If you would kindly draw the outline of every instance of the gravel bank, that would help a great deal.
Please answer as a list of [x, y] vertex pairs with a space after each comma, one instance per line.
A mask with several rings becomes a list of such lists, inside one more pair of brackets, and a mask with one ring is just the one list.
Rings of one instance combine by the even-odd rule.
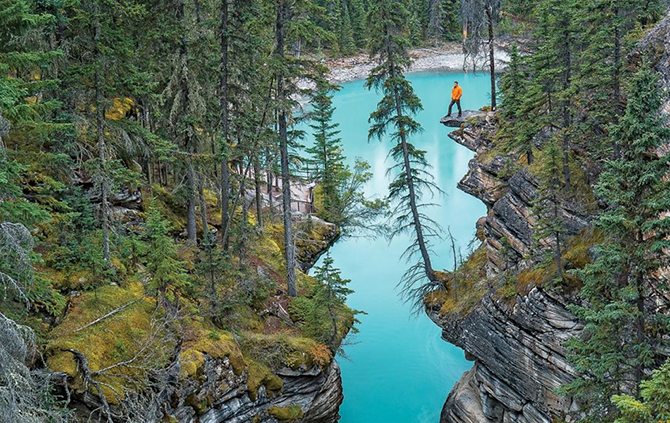
[[[426, 48], [414, 49], [409, 52], [414, 62], [409, 71], [414, 72], [434, 70], [457, 71], [463, 71], [464, 56], [461, 43], [449, 43], [433, 48]], [[333, 59], [323, 62], [330, 70], [329, 78], [332, 83], [340, 83], [364, 79], [376, 64], [367, 54], [340, 59]], [[502, 70], [509, 59], [508, 53], [504, 50], [497, 49], [496, 53], [498, 70]], [[480, 67], [476, 70], [488, 70]]]

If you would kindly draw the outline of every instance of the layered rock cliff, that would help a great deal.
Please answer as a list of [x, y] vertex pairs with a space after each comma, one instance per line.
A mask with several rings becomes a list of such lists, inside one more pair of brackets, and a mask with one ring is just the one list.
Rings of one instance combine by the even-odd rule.
[[[554, 390], [573, 379], [574, 373], [566, 358], [563, 342], [579, 333], [581, 328], [575, 317], [567, 310], [566, 305], [575, 299], [568, 294], [559, 294], [544, 289], [531, 280], [511, 295], [496, 283], [496, 288], [485, 289], [476, 303], [467, 310], [446, 308], [441, 302], [427, 303], [427, 311], [430, 318], [443, 329], [443, 339], [464, 349], [467, 357], [475, 362], [473, 368], [463, 376], [451, 392], [443, 409], [441, 419], [442, 423], [547, 422], [564, 417], [566, 411], [574, 407], [570, 399], [561, 396]], [[485, 253], [483, 277], [493, 280], [505, 269], [513, 268], [518, 271], [531, 266], [527, 258], [534, 249], [532, 203], [537, 196], [538, 182], [527, 170], [513, 170], [509, 157], [495, 153], [491, 141], [495, 117], [489, 113], [470, 120], [450, 136], [457, 142], [476, 152], [476, 156], [469, 164], [469, 171], [459, 184], [460, 189], [480, 199], [487, 205], [488, 213], [478, 223], [478, 233]], [[561, 211], [571, 234], [575, 236], [588, 226], [588, 216], [576, 207], [565, 206]]]
[[[558, 393], [557, 389], [574, 379], [576, 375], [566, 356], [565, 341], [580, 335], [582, 328], [578, 320], [568, 309], [568, 305], [579, 302], [576, 286], [569, 285], [560, 290], [552, 289], [545, 272], [536, 268], [530, 258], [538, 247], [533, 237], [533, 226], [537, 223], [531, 207], [537, 197], [538, 183], [526, 166], [515, 166], [516, 159], [498, 150], [492, 141], [496, 123], [493, 113], [482, 113], [469, 119], [449, 137], [476, 153], [475, 157], [469, 164], [469, 171], [459, 183], [460, 189], [482, 200], [487, 205], [488, 213], [477, 223], [477, 233], [482, 243], [481, 251], [464, 264], [464, 272], [451, 276], [455, 282], [460, 278], [470, 279], [470, 289], [465, 293], [456, 289], [454, 293], [436, 292], [426, 298], [426, 310], [430, 318], [443, 329], [442, 338], [464, 349], [467, 358], [474, 361], [473, 368], [455, 385], [444, 406], [441, 416], [441, 423], [548, 423], [569, 420], [580, 407], [575, 401]], [[583, 266], [590, 258], [592, 245], [598, 242], [598, 235], [590, 226], [589, 221], [597, 200], [577, 194], [561, 204], [560, 211], [570, 239], [564, 259], [568, 269]], [[670, 88], [670, 14], [647, 34], [628, 58], [628, 65], [634, 67], [643, 60], [650, 61], [661, 75], [661, 83], [664, 89]], [[584, 184], [590, 183], [590, 175], [587, 169], [581, 176]], [[540, 145], [549, 134], [538, 134], [536, 142]], [[664, 107], [664, 113], [670, 113], [670, 100]]]
[[208, 358], [205, 363], [201, 379], [184, 385], [172, 392], [171, 401], [166, 407], [167, 413], [176, 421], [185, 423], [190, 422], [211, 423], [241, 423], [245, 422], [274, 423], [285, 421], [300, 421], [318, 423], [336, 423], [339, 419], [338, 411], [343, 398], [339, 365], [334, 361], [325, 368], [315, 367], [309, 370], [293, 370], [286, 368], [276, 371], [274, 384], [262, 385], [255, 391], [249, 387], [249, 373], [237, 376], [228, 359], [220, 360]]

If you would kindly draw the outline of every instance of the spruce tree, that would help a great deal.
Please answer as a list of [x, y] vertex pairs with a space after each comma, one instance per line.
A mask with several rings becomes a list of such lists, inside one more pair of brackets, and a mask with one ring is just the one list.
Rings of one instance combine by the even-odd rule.
[[313, 146], [304, 150], [309, 154], [317, 169], [315, 176], [317, 180], [321, 185], [323, 192], [324, 202], [323, 218], [332, 221], [337, 220], [337, 214], [329, 215], [341, 209], [341, 197], [340, 188], [343, 181], [348, 175], [344, 161], [343, 148], [341, 140], [338, 136], [339, 132], [338, 128], [339, 124], [332, 121], [334, 109], [330, 92], [331, 88], [325, 83], [321, 83], [312, 101], [314, 109], [311, 113], [311, 122], [310, 126], [314, 132], [314, 142]]
[[288, 0], [279, 0], [276, 5], [274, 62], [276, 97], [277, 133], [279, 140], [279, 147], [281, 167], [283, 221], [284, 229], [284, 240], [288, 294], [293, 297], [297, 296], [297, 289], [295, 273], [295, 250], [294, 237], [292, 229], [291, 190], [289, 121], [295, 102], [293, 94], [299, 91], [294, 81], [299, 77], [313, 77], [310, 68], [309, 63], [297, 57], [290, 57], [287, 53], [287, 43], [292, 41], [298, 45], [307, 39], [316, 40], [324, 38], [324, 32], [314, 25], [305, 11], [314, 9], [315, 5], [310, 0], [303, 0], [296, 2]]
[[617, 407], [622, 415], [617, 419], [617, 423], [658, 423], [670, 419], [670, 361], [666, 361], [666, 363], [654, 371], [650, 379], [646, 380], [641, 383], [639, 400], [629, 395], [617, 395], [612, 398], [613, 402]]
[[578, 273], [584, 284], [581, 295], [588, 305], [572, 307], [574, 311], [585, 323], [584, 336], [580, 339], [574, 339], [568, 345], [574, 354], [572, 360], [581, 377], [566, 387], [566, 391], [579, 399], [587, 414], [583, 422], [613, 421], [619, 414], [609, 399], [614, 395], [637, 395], [636, 389], [644, 377], [645, 370], [659, 364], [657, 352], [667, 347], [667, 336], [670, 330], [667, 320], [655, 311], [655, 290], [666, 285], [659, 270], [668, 265], [668, 258], [664, 251], [669, 245], [670, 229], [663, 214], [670, 208], [668, 172], [669, 156], [659, 157], [658, 150], [670, 137], [670, 130], [659, 113], [664, 100], [664, 94], [658, 85], [658, 75], [644, 63], [628, 85], [628, 102], [625, 113], [618, 124], [611, 128], [612, 141], [621, 152], [618, 158], [608, 161], [596, 187], [596, 194], [610, 205], [595, 222], [607, 235], [607, 241], [599, 247], [595, 261]]
[[339, 313], [346, 301], [348, 296], [354, 292], [347, 286], [351, 281], [348, 279], [343, 279], [339, 269], [334, 266], [334, 261], [329, 252], [324, 259], [323, 264], [315, 268], [314, 276], [320, 283], [317, 287], [313, 298], [314, 306], [318, 309], [326, 309], [327, 325], [328, 329], [325, 333], [327, 334], [322, 341], [326, 343], [332, 350], [336, 350], [342, 333], [342, 328], [339, 323], [341, 320]]
[[377, 0], [372, 2], [368, 21], [372, 39], [370, 47], [370, 54], [378, 59], [378, 64], [366, 79], [365, 87], [381, 91], [383, 97], [370, 117], [371, 126], [368, 139], [383, 139], [388, 132], [394, 144], [391, 149], [390, 155], [397, 163], [388, 170], [394, 177], [389, 187], [389, 198], [393, 205], [393, 220], [392, 237], [405, 233], [411, 233], [414, 239], [405, 252], [405, 256], [410, 260], [418, 253], [419, 261], [410, 267], [403, 278], [407, 294], [412, 295], [415, 283], [425, 278], [432, 284], [437, 283], [438, 279], [432, 266], [430, 255], [430, 239], [438, 235], [436, 224], [422, 210], [428, 206], [421, 203], [421, 196], [439, 189], [434, 185], [428, 172], [425, 151], [420, 150], [410, 143], [410, 137], [419, 133], [421, 129], [420, 124], [411, 117], [422, 109], [421, 102], [403, 73], [411, 65], [407, 50], [410, 44], [408, 23], [410, 16], [406, 1], [401, 0], [385, 1]]
[[557, 140], [553, 139], [545, 146], [538, 175], [540, 183], [538, 191], [538, 195], [533, 204], [534, 211], [538, 218], [534, 227], [535, 231], [534, 236], [541, 249], [545, 250], [548, 243], [552, 252], [550, 256], [556, 267], [556, 274], [554, 279], [561, 283], [564, 279], [564, 274], [562, 258], [564, 250], [565, 224], [560, 210], [562, 198], [564, 194], [564, 185], [560, 179], [561, 171], [561, 151], [557, 144]]
[[152, 205], [147, 212], [145, 237], [148, 246], [145, 261], [145, 275], [148, 280], [148, 291], [156, 295], [161, 299], [171, 299], [187, 286], [187, 275], [184, 267], [184, 263], [177, 258], [177, 245], [169, 234], [169, 226], [158, 209]]
[[613, 144], [605, 145], [595, 141], [603, 141], [609, 124], [616, 123], [623, 110], [622, 83], [624, 75], [624, 59], [630, 46], [626, 42], [629, 34], [638, 28], [641, 22], [646, 20], [658, 10], [662, 2], [655, 0], [642, 2], [635, 0], [590, 0], [578, 3], [580, 12], [573, 17], [579, 28], [582, 48], [579, 63], [579, 105], [589, 111], [588, 118], [583, 126], [589, 140], [586, 146], [597, 157], [603, 148], [613, 149], [616, 155], [617, 146]]

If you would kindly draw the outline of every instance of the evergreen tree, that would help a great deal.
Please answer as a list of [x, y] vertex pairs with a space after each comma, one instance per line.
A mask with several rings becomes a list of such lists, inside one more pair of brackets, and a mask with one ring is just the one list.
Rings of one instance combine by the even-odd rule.
[[650, 379], [646, 380], [641, 383], [640, 396], [639, 400], [629, 395], [618, 395], [613, 397], [612, 400], [619, 410], [621, 415], [616, 421], [616, 423], [659, 423], [670, 419], [670, 362], [666, 362], [663, 366], [654, 371]]
[[609, 203], [608, 209], [603, 212], [596, 223], [608, 236], [606, 243], [600, 246], [596, 260], [578, 273], [584, 283], [581, 295], [589, 305], [572, 308], [585, 323], [584, 338], [572, 340], [568, 345], [574, 354], [572, 360], [581, 377], [566, 387], [566, 391], [579, 399], [588, 415], [583, 421], [613, 421], [619, 414], [609, 399], [614, 395], [636, 395], [635, 389], [640, 385], [646, 369], [659, 364], [657, 352], [667, 347], [665, 339], [670, 331], [670, 326], [655, 307], [654, 286], [665, 286], [658, 271], [668, 265], [668, 259], [663, 250], [668, 248], [670, 231], [663, 215], [670, 207], [668, 172], [669, 157], [658, 157], [657, 151], [670, 137], [670, 131], [659, 114], [665, 96], [658, 86], [658, 75], [645, 64], [633, 77], [628, 87], [628, 102], [625, 113], [618, 124], [612, 127], [611, 136], [621, 153], [617, 159], [607, 162], [595, 192]]
[[528, 60], [521, 57], [518, 53], [516, 46], [512, 46], [509, 69], [502, 78], [500, 86], [502, 95], [503, 106], [500, 127], [497, 137], [502, 141], [508, 151], [517, 151], [525, 156], [528, 164], [533, 163], [533, 151], [535, 147], [535, 136], [541, 129], [543, 124], [541, 106], [544, 97], [541, 86], [528, 78]]
[[158, 295], [161, 299], [165, 299], [169, 295], [174, 296], [187, 286], [187, 276], [184, 267], [184, 263], [177, 258], [177, 245], [169, 235], [168, 223], [164, 220], [159, 210], [155, 206], [151, 206], [147, 212], [145, 237], [148, 247], [145, 259], [145, 274], [149, 281], [148, 285], [149, 291]]
[[[495, 53], [495, 29], [498, 23], [502, 5], [502, 0], [464, 0], [462, 4], [462, 11], [464, 23], [467, 28], [467, 34], [464, 41], [464, 49], [466, 56], [466, 62], [470, 61], [474, 68], [480, 55], [484, 55], [485, 59], [489, 66], [491, 90], [491, 106], [494, 111], [497, 107]], [[481, 49], [485, 46], [485, 51]]]
[[295, 247], [292, 227], [290, 157], [289, 148], [289, 118], [295, 102], [292, 96], [298, 90], [293, 81], [297, 77], [301, 76], [306, 77], [310, 76], [308, 63], [297, 58], [288, 57], [286, 46], [287, 42], [294, 41], [297, 45], [303, 40], [324, 38], [324, 32], [313, 24], [304, 12], [315, 7], [309, 0], [303, 0], [296, 2], [288, 0], [280, 0], [276, 5], [274, 61], [276, 80], [277, 126], [281, 167], [283, 220], [284, 230], [284, 239], [288, 292], [290, 296], [297, 297], [297, 290], [295, 274]]
[[314, 131], [314, 145], [305, 151], [311, 155], [311, 160], [315, 163], [317, 170], [315, 175], [323, 190], [324, 202], [324, 219], [329, 220], [330, 213], [339, 210], [341, 206], [341, 198], [340, 187], [343, 181], [348, 175], [344, 162], [345, 158], [342, 152], [342, 144], [339, 136], [338, 123], [333, 123], [332, 118], [334, 110], [332, 103], [331, 87], [325, 83], [321, 83], [312, 101], [314, 109], [311, 113], [312, 124], [309, 125]]
[[425, 156], [425, 151], [420, 150], [410, 143], [410, 137], [419, 133], [421, 128], [419, 123], [411, 116], [422, 109], [421, 101], [414, 92], [410, 82], [404, 77], [403, 72], [409, 67], [410, 61], [407, 50], [409, 45], [409, 30], [407, 26], [410, 16], [406, 1], [401, 0], [371, 2], [371, 10], [368, 20], [372, 38], [370, 54], [378, 58], [378, 65], [372, 70], [365, 83], [366, 88], [380, 90], [383, 96], [369, 120], [372, 124], [368, 137], [381, 139], [391, 130], [391, 138], [396, 144], [392, 146], [390, 155], [397, 163], [388, 170], [394, 173], [394, 179], [389, 187], [389, 199], [394, 203], [393, 216], [394, 220], [392, 236], [409, 232], [413, 234], [413, 241], [406, 251], [405, 256], [410, 260], [418, 253], [420, 257], [419, 261], [408, 269], [403, 278], [407, 292], [411, 294], [415, 283], [423, 278], [427, 278], [430, 284], [438, 283], [438, 279], [432, 266], [429, 250], [429, 239], [438, 235], [435, 223], [421, 211], [428, 205], [420, 203], [422, 194], [439, 190], [430, 179], [430, 174], [424, 169], [428, 166]]
[[623, 109], [622, 87], [624, 58], [627, 50], [626, 40], [629, 33], [637, 28], [641, 22], [648, 20], [650, 15], [657, 13], [662, 2], [655, 0], [642, 2], [634, 0], [591, 0], [578, 3], [580, 11], [573, 17], [580, 30], [582, 50], [579, 62], [579, 94], [580, 106], [588, 110], [588, 119], [583, 126], [588, 140], [586, 147], [593, 151], [598, 152], [604, 147], [616, 150], [616, 145], [602, 146], [598, 140], [603, 140], [609, 124], [616, 122]]
[[352, 24], [348, 2], [345, 0], [340, 0], [340, 14], [337, 29], [338, 44], [340, 53], [345, 56], [350, 55], [355, 52], [355, 47]]
[[349, 0], [350, 9], [350, 13], [352, 21], [352, 30], [356, 47], [361, 48], [366, 47], [368, 36], [368, 30], [366, 22], [367, 11], [366, 9], [364, 0]]
[[556, 140], [552, 140], [545, 146], [538, 176], [540, 181], [537, 197], [533, 205], [535, 213], [538, 217], [535, 226], [535, 240], [539, 243], [539, 247], [544, 249], [547, 243], [554, 249], [551, 256], [556, 266], [556, 280], [560, 282], [564, 280], [562, 257], [564, 250], [565, 225], [560, 210], [564, 187], [560, 179], [561, 171], [561, 153]]
[[202, 87], [198, 78], [198, 74], [192, 66], [192, 32], [194, 28], [192, 22], [194, 18], [191, 13], [186, 0], [175, 0], [175, 39], [173, 40], [176, 53], [173, 60], [173, 70], [169, 83], [163, 93], [167, 108], [168, 125], [172, 134], [182, 149], [182, 154], [185, 160], [183, 172], [186, 180], [186, 186], [184, 192], [187, 205], [187, 219], [186, 230], [189, 243], [193, 244], [197, 243], [196, 220], [197, 188], [197, 175], [193, 157], [198, 153], [199, 135], [198, 127], [205, 112], [205, 102], [202, 96]]
[[322, 265], [315, 268], [314, 277], [321, 283], [317, 285], [313, 300], [314, 306], [318, 309], [322, 309], [326, 310], [327, 322], [327, 329], [323, 341], [333, 350], [337, 349], [342, 332], [342, 328], [339, 323], [341, 319], [338, 315], [341, 309], [344, 305], [348, 296], [354, 292], [346, 286], [350, 283], [350, 280], [342, 278], [339, 269], [333, 266], [334, 262], [330, 254], [327, 254]]

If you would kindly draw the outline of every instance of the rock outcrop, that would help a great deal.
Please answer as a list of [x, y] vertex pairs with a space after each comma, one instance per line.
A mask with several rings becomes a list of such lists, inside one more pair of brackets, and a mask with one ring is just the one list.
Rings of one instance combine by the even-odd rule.
[[[478, 223], [482, 230], [482, 239], [487, 252], [487, 274], [495, 275], [508, 268], [523, 269], [529, 265], [527, 257], [537, 248], [532, 229], [536, 219], [532, 211], [533, 205], [538, 196], [539, 182], [528, 170], [514, 168], [515, 158], [495, 150], [491, 136], [495, 130], [495, 117], [493, 113], [481, 114], [465, 123], [460, 129], [449, 134], [450, 138], [476, 153], [476, 157], [470, 161], [468, 172], [458, 184], [459, 189], [480, 199], [487, 205], [488, 214]], [[566, 225], [567, 235], [576, 235], [589, 225], [588, 213], [577, 203], [565, 203], [559, 210]]]
[[[466, 357], [474, 361], [474, 365], [453, 388], [442, 410], [441, 423], [550, 423], [556, 421], [569, 421], [579, 409], [578, 404], [570, 398], [558, 394], [556, 389], [573, 380], [576, 375], [566, 356], [565, 341], [580, 334], [583, 328], [567, 306], [580, 301], [576, 294], [568, 289], [561, 292], [544, 288], [534, 279], [539, 273], [530, 270], [532, 264], [527, 257], [531, 256], [536, 243], [532, 235], [535, 222], [531, 207], [538, 194], [538, 182], [528, 171], [513, 165], [517, 159], [497, 150], [492, 138], [495, 128], [495, 116], [490, 112], [466, 120], [450, 137], [477, 154], [469, 165], [469, 173], [459, 182], [459, 188], [480, 199], [487, 205], [488, 213], [477, 223], [478, 235], [486, 250], [485, 273], [492, 281], [510, 267], [519, 278], [524, 274], [524, 291], [505, 292], [500, 283], [489, 283], [490, 291], [482, 293], [479, 301], [465, 310], [455, 310], [427, 301], [426, 310], [430, 318], [443, 329], [442, 338], [466, 350]], [[649, 32], [628, 57], [628, 64], [632, 69], [644, 61], [651, 63], [661, 76], [660, 84], [663, 89], [670, 89], [670, 13]], [[560, 212], [569, 235], [583, 234], [589, 226], [589, 215], [582, 197], [561, 203]], [[536, 139], [538, 146], [551, 134], [540, 133]], [[662, 111], [670, 116], [670, 99]], [[580, 247], [590, 256], [587, 242]]]
[[458, 128], [462, 124], [470, 119], [477, 119], [487, 114], [485, 112], [469, 110], [464, 110], [460, 116], [452, 114], [444, 116], [439, 122], [445, 125], [445, 126]]
[[343, 398], [339, 365], [334, 360], [326, 369], [314, 368], [308, 371], [296, 371], [289, 369], [283, 369], [276, 372], [282, 383], [281, 394], [276, 393], [261, 385], [256, 392], [250, 390], [246, 380], [246, 375], [237, 376], [228, 360], [222, 360], [207, 358], [201, 383], [184, 384], [174, 393], [167, 413], [180, 423], [198, 422], [203, 423], [244, 423], [253, 421], [260, 423], [275, 423], [283, 421], [285, 413], [300, 409], [297, 413], [298, 418], [293, 420], [314, 423], [336, 423], [339, 418], [338, 410]]
[[[476, 362], [454, 387], [442, 411], [441, 423], [549, 423], [558, 419], [566, 419], [566, 412], [576, 407], [571, 400], [556, 393], [556, 389], [573, 379], [575, 374], [567, 359], [563, 343], [582, 331], [577, 319], [568, 310], [566, 305], [577, 300], [566, 295], [534, 287], [531, 281], [527, 294], [523, 292], [506, 295], [493, 288], [463, 315], [460, 311], [446, 312], [441, 306], [427, 305], [427, 314], [443, 330], [442, 337], [447, 341], [464, 349], [468, 358]], [[458, 130], [451, 133], [450, 138], [477, 153], [469, 165], [469, 171], [459, 184], [460, 189], [480, 199], [487, 205], [488, 213], [478, 223], [478, 233], [486, 252], [486, 275], [493, 279], [506, 269], [523, 270], [532, 266], [529, 258], [537, 247], [533, 229], [536, 222], [532, 208], [538, 193], [539, 182], [528, 170], [514, 166], [514, 159], [502, 152], [496, 152], [491, 138], [495, 127], [495, 115], [487, 113], [470, 120]], [[560, 210], [569, 234], [575, 235], [588, 226], [588, 216], [578, 207], [566, 203]]]
[[486, 295], [466, 317], [450, 314], [442, 315], [435, 309], [427, 310], [431, 319], [443, 329], [443, 339], [464, 349], [475, 362], [474, 367], [462, 377], [450, 394], [442, 412], [441, 423], [495, 423], [500, 422], [549, 423], [558, 418], [565, 418], [565, 412], [575, 407], [571, 400], [556, 393], [556, 389], [574, 378], [574, 373], [566, 358], [566, 352], [561, 343], [579, 334], [581, 327], [574, 316], [566, 308], [566, 299], [536, 287], [527, 296], [518, 296], [511, 301], [497, 296], [493, 293]]

